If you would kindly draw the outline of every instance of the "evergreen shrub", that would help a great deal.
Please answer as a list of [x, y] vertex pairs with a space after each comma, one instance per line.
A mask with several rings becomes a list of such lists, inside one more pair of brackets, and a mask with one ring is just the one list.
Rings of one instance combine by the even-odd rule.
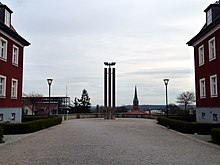
[[[44, 119], [48, 118], [48, 116], [41, 116], [27, 115], [22, 115], [22, 122], [26, 122], [35, 120]], [[49, 116], [52, 117], [54, 116]]]
[[62, 117], [51, 117], [43, 119], [42, 119], [30, 121], [28, 122], [19, 123], [11, 124], [5, 124], [7, 123], [2, 124], [4, 134], [22, 134], [35, 132], [46, 128], [51, 127], [56, 125], [61, 124], [62, 120]]
[[211, 131], [211, 136], [214, 142], [220, 144], [220, 128], [213, 128]]
[[4, 127], [0, 126], [0, 143], [4, 142], [3, 141], [3, 128]]
[[158, 120], [158, 124], [162, 125], [183, 133], [190, 133], [188, 134], [196, 133], [206, 135], [210, 135], [213, 128], [220, 127], [220, 124], [216, 124], [202, 123], [190, 122], [178, 120], [170, 118], [164, 117], [160, 117], [156, 120]]

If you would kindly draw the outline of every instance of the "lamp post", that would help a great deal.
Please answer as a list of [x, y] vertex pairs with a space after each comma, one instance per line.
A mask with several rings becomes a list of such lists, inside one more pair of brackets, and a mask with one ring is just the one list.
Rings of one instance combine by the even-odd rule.
[[168, 118], [168, 102], [167, 89], [168, 84], [169, 80], [170, 79], [164, 79], [164, 83], [166, 88], [166, 115]]
[[47, 80], [49, 88], [49, 116], [50, 114], [50, 101], [51, 87], [53, 79], [49, 78]]

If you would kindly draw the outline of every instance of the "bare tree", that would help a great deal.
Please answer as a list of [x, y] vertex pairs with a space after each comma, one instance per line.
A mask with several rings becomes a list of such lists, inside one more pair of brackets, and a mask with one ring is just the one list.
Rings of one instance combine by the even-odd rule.
[[27, 106], [31, 108], [32, 112], [33, 113], [35, 105], [35, 103], [41, 101], [43, 96], [43, 95], [38, 93], [32, 92], [28, 94], [23, 94], [26, 98], [24, 102], [23, 100], [23, 105]]
[[184, 104], [185, 108], [185, 111], [187, 109], [187, 105], [192, 104], [194, 101], [195, 103], [195, 96], [194, 92], [191, 92], [188, 91], [184, 92], [178, 95], [176, 99], [178, 100], [175, 102], [182, 104]]

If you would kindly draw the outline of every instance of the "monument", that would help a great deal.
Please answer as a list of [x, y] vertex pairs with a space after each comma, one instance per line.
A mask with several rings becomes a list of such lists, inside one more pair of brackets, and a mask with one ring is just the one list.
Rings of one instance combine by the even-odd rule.
[[104, 62], [105, 65], [109, 67], [110, 68], [104, 68], [104, 105], [106, 113], [105, 114], [105, 119], [115, 119], [115, 68], [111, 68], [111, 66], [113, 66], [117, 63], [115, 62], [110, 62], [112, 63]]

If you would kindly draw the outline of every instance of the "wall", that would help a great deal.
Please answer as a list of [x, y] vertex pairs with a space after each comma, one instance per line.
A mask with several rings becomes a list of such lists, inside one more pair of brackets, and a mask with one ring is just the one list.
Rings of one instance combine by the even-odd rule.
[[[2, 37], [8, 41], [7, 50], [7, 61], [0, 60], [0, 64], [1, 68], [0, 71], [0, 75], [6, 76], [6, 97], [4, 98], [0, 98], [0, 107], [3, 108], [21, 107], [22, 105], [22, 84], [23, 66], [23, 47], [20, 46], [2, 34], [0, 32], [0, 37]], [[18, 84], [17, 99], [11, 99], [11, 84], [12, 78], [14, 78], [18, 80]], [[13, 65], [12, 62], [12, 52], [13, 44], [19, 48], [19, 53], [18, 66]]]
[[[197, 108], [196, 111], [196, 116], [197, 122], [202, 123], [220, 123], [220, 107], [216, 107], [218, 108]], [[217, 121], [214, 121], [213, 118], [213, 114], [217, 114]], [[205, 116], [203, 119], [202, 114], [203, 112], [205, 115]]]
[[[195, 57], [194, 55], [195, 62], [195, 66], [196, 92], [196, 103], [197, 107], [220, 107], [220, 85], [219, 87], [220, 81], [220, 71], [219, 67], [220, 63], [220, 30], [218, 30], [208, 37], [203, 41], [196, 46], [195, 47], [194, 51]], [[218, 92], [218, 97], [212, 98], [210, 96], [210, 76], [215, 75], [213, 74], [217, 74]], [[215, 37], [216, 51], [216, 59], [211, 61], [209, 61], [209, 52], [208, 43], [211, 38]], [[205, 64], [201, 66], [199, 66], [198, 52], [198, 48], [202, 45], [204, 45], [204, 47], [205, 53], [204, 51], [205, 57]], [[200, 99], [200, 91], [199, 80], [203, 78], [205, 78], [206, 88], [206, 98], [202, 99]]]
[[[0, 114], [3, 114], [3, 121], [0, 121], [1, 122], [7, 122], [14, 123], [21, 122], [22, 110], [22, 109], [18, 107], [19, 108], [0, 108]], [[12, 118], [12, 113], [15, 113], [15, 118], [13, 121]]]

